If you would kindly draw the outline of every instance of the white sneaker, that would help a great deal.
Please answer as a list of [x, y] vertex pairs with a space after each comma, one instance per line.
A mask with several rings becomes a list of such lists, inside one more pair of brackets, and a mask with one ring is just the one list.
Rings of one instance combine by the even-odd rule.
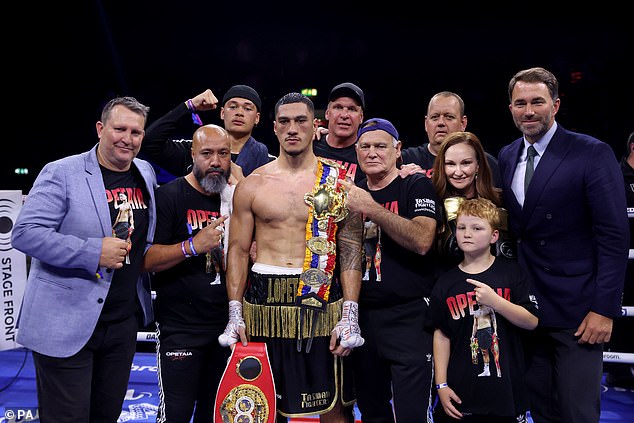
[[485, 377], [490, 376], [490, 372], [489, 367], [488, 365], [485, 365], [482, 373], [479, 374], [478, 377]]

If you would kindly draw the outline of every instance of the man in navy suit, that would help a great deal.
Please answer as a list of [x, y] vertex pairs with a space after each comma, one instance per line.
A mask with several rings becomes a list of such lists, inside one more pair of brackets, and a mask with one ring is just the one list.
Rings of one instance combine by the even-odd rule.
[[[150, 163], [135, 158], [140, 149], [149, 108], [131, 97], [119, 97], [107, 102], [96, 125], [99, 142], [90, 151], [60, 159], [46, 165], [37, 177], [13, 228], [12, 246], [30, 256], [32, 260], [18, 323], [17, 342], [32, 351], [36, 373], [40, 420], [44, 423], [116, 422], [121, 412], [136, 346], [136, 334], [141, 321], [145, 326], [153, 320], [150, 288], [146, 278], [140, 277], [143, 256], [153, 238], [156, 218], [154, 199], [156, 176]], [[125, 228], [121, 231], [119, 211], [125, 209]]]
[[[534, 422], [598, 422], [600, 415], [600, 387], [602, 375], [603, 343], [610, 340], [614, 318], [620, 315], [629, 239], [623, 180], [616, 157], [609, 145], [587, 135], [568, 131], [554, 120], [560, 106], [557, 78], [544, 68], [531, 68], [515, 73], [509, 84], [510, 109], [516, 126], [524, 136], [501, 149], [498, 157], [510, 227], [518, 238], [518, 260], [531, 274], [540, 308], [540, 322], [535, 332], [528, 339], [528, 362], [527, 375], [531, 399], [531, 414]], [[530, 145], [537, 151], [533, 159], [534, 173], [526, 189], [524, 185]]]

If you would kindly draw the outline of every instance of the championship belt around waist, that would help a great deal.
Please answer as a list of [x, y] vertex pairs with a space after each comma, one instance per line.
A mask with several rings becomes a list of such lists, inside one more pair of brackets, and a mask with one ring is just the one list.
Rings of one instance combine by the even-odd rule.
[[214, 423], [274, 423], [276, 414], [276, 395], [274, 382], [269, 360], [266, 344], [258, 342], [251, 342], [245, 347], [239, 341], [235, 345], [220, 382], [215, 400]]
[[[306, 226], [306, 244], [304, 264], [298, 287], [296, 302], [301, 307], [300, 318], [300, 329], [307, 322], [310, 333], [306, 349], [308, 353], [312, 343], [312, 339], [317, 330], [316, 313], [324, 312], [328, 305], [333, 273], [336, 263], [337, 250], [336, 245], [336, 236], [338, 225], [348, 214], [348, 209], [346, 203], [347, 195], [340, 181], [346, 178], [346, 169], [334, 161], [318, 158], [317, 176], [313, 190], [304, 196], [304, 201], [309, 207], [309, 211]], [[298, 351], [301, 351], [301, 344], [302, 332], [298, 340]]]

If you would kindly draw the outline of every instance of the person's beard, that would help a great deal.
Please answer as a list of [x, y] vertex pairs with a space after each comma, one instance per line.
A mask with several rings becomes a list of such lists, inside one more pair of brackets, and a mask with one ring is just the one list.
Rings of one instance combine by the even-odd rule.
[[[207, 173], [194, 164], [193, 169], [193, 173], [202, 188], [207, 194], [219, 193], [224, 189], [228, 182], [231, 171], [230, 166], [226, 171], [220, 167], [212, 167], [208, 169]], [[223, 172], [219, 175], [210, 172]]]

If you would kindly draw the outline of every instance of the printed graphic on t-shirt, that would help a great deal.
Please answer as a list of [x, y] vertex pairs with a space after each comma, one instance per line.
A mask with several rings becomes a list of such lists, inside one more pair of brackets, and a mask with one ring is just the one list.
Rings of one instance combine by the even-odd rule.
[[[363, 233], [365, 260], [364, 258], [365, 269], [362, 281], [370, 281], [370, 273], [372, 266], [372, 261], [375, 260], [375, 266], [378, 264], [380, 269], [380, 249], [379, 252], [378, 263], [377, 262], [376, 257], [378, 242], [379, 227], [373, 221], [366, 221], [364, 224], [364, 235]], [[380, 274], [377, 274], [377, 281], [380, 281]]]
[[351, 180], [355, 181], [356, 171], [357, 173], [358, 164], [354, 163], [350, 163], [337, 160], [336, 162], [342, 165], [346, 168], [347, 171], [346, 176], [350, 178], [351, 178]]
[[414, 212], [417, 213], [421, 212], [436, 213], [436, 201], [432, 199], [426, 198], [415, 198], [414, 201], [415, 201]]
[[481, 354], [483, 363], [482, 372], [478, 374], [478, 377], [484, 377], [491, 376], [491, 370], [490, 365], [492, 356], [495, 366], [497, 378], [501, 377], [501, 373], [499, 357], [500, 352], [497, 331], [497, 324], [494, 310], [488, 306], [482, 305], [473, 312], [473, 327], [471, 335], [470, 343], [472, 362], [473, 365], [479, 365], [479, 353]]
[[143, 196], [143, 191], [139, 188], [118, 188], [110, 190], [106, 190], [107, 200], [118, 212], [112, 227], [112, 236], [124, 240], [128, 243], [128, 253], [125, 259], [125, 264], [130, 264], [129, 254], [132, 244], [131, 240], [134, 229], [134, 209], [147, 209]]
[[[476, 299], [474, 290], [468, 292], [455, 295], [447, 298], [446, 303], [452, 317], [455, 320], [466, 318], [470, 315], [473, 319], [473, 323], [469, 345], [471, 352], [471, 358], [473, 366], [479, 366], [481, 370], [477, 377], [497, 376], [501, 377], [499, 340], [497, 322], [495, 312], [491, 307], [479, 304]], [[511, 301], [511, 292], [510, 288], [503, 288], [499, 287], [495, 289], [496, 293], [508, 301]], [[496, 371], [492, 371], [491, 358]], [[482, 356], [482, 365], [480, 367], [479, 357]]]
[[[382, 258], [381, 253], [381, 227], [368, 219], [364, 224], [364, 233], [365, 271], [362, 280], [370, 280], [370, 273], [373, 262], [375, 270], [377, 282], [381, 282], [381, 262]], [[390, 201], [381, 205], [385, 208], [398, 215], [398, 201]]]
[[[221, 241], [218, 247], [206, 252], [205, 253], [205, 269], [206, 273], [210, 274], [211, 280], [210, 284], [213, 285], [221, 284], [221, 272], [224, 266], [224, 226], [222, 225], [216, 228], [222, 231]], [[199, 209], [188, 209], [186, 213], [188, 227], [188, 231], [191, 237], [194, 230], [201, 230], [215, 220], [220, 216], [219, 212]]]

